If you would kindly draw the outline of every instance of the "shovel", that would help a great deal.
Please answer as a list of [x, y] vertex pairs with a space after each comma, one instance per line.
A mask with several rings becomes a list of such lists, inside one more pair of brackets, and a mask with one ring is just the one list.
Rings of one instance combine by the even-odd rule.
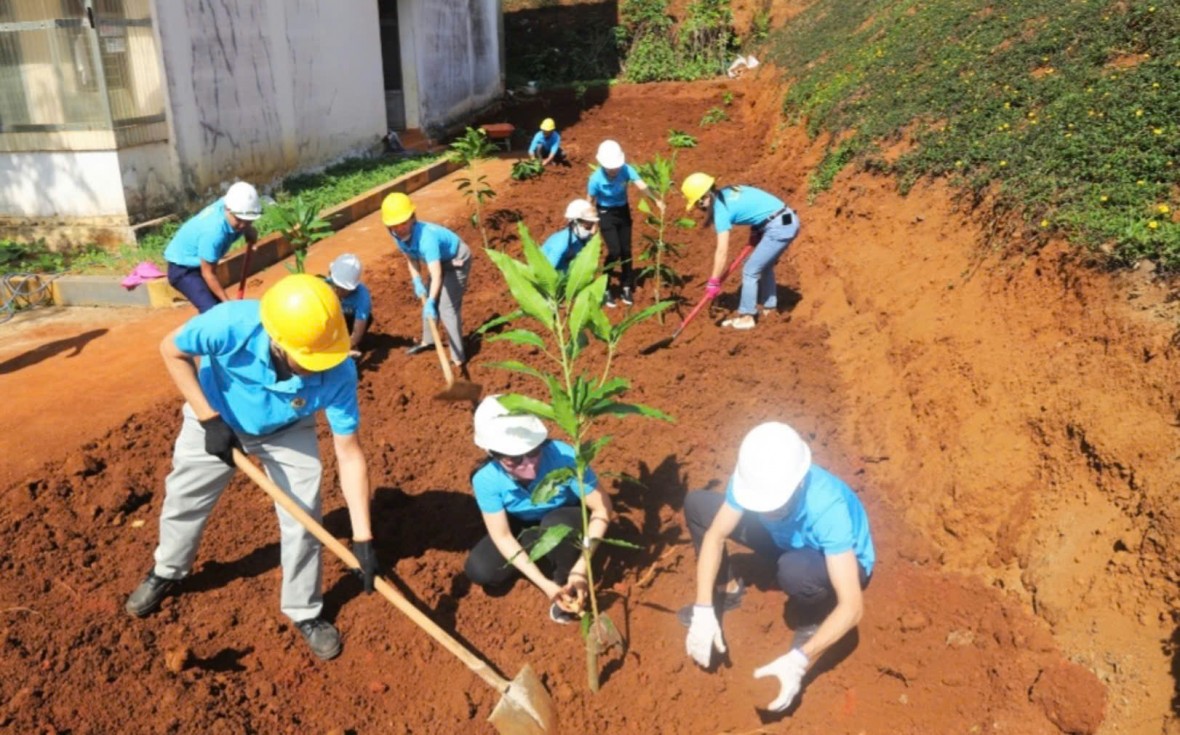
[[[376, 590], [449, 652], [458, 657], [467, 667], [500, 693], [501, 697], [488, 719], [500, 735], [553, 735], [557, 733], [557, 716], [552, 700], [534, 671], [527, 663], [511, 682], [504, 678], [417, 608], [382, 576], [375, 579]], [[327, 531], [239, 450], [233, 449], [234, 464], [287, 512], [353, 570], [359, 569], [359, 562], [349, 549]]]
[[482, 393], [482, 386], [462, 379], [456, 379], [448, 356], [442, 343], [436, 319], [427, 318], [433, 340], [446, 381], [447, 387], [442, 391], [434, 396], [437, 400], [456, 401], [470, 401], [473, 405], [477, 403]]
[[[656, 351], [670, 346], [703, 308], [711, 302], [713, 297], [706, 294], [694, 307], [670, 336], [649, 345], [640, 351], [642, 355], [650, 355]], [[722, 282], [731, 274], [754, 249], [754, 245], [746, 245], [727, 268], [721, 278]]]
[[241, 278], [237, 295], [238, 301], [244, 298], [248, 276], [251, 274], [249, 268], [253, 249], [253, 245], [247, 244], [245, 253], [243, 257]]

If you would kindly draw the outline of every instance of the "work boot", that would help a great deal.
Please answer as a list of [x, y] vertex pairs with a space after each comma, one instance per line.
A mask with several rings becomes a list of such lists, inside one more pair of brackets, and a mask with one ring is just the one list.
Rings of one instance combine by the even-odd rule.
[[603, 304], [608, 308], [616, 308], [617, 305], [615, 299], [612, 289], [609, 286], [605, 291]]
[[320, 618], [314, 618], [295, 623], [314, 654], [322, 660], [330, 660], [341, 654], [342, 646], [339, 631], [330, 623]]
[[629, 287], [623, 287], [622, 292], [621, 299], [624, 304], [628, 306], [634, 305], [633, 298], [632, 289]]
[[143, 617], [155, 611], [169, 591], [176, 585], [177, 581], [161, 577], [155, 574], [153, 570], [128, 597], [125, 604], [125, 611], [137, 617]]

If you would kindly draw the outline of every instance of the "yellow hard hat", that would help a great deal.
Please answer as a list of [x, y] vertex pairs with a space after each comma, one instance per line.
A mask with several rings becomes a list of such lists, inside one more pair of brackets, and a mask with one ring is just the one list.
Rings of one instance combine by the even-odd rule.
[[382, 222], [387, 228], [399, 225], [409, 220], [415, 214], [415, 205], [405, 193], [395, 192], [386, 196], [382, 204]]
[[338, 365], [348, 357], [350, 340], [339, 300], [330, 285], [324, 279], [308, 274], [293, 274], [285, 277], [266, 291], [261, 300], [260, 313], [262, 324], [268, 335], [302, 368], [316, 372], [326, 371]]
[[691, 210], [696, 203], [707, 193], [711, 190], [715, 183], [715, 179], [707, 174], [700, 172], [688, 175], [684, 180], [681, 187], [682, 192], [687, 201], [686, 211]]
[[555, 130], [555, 121], [551, 118], [545, 118], [540, 124], [540, 130], [546, 132], [550, 132]]

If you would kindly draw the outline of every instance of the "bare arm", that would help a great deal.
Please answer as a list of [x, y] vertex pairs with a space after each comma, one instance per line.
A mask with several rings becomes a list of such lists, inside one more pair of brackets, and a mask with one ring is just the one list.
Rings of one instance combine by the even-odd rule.
[[418, 261], [407, 256], [404, 256], [407, 265], [409, 276], [410, 274], [412, 281], [414, 277], [420, 277], [419, 266]]
[[367, 328], [368, 320], [366, 319], [355, 318], [352, 332], [350, 336], [350, 349], [354, 351], [358, 350], [361, 342], [366, 332]]
[[727, 503], [723, 503], [703, 538], [697, 564], [697, 592], [695, 604], [712, 607], [714, 590], [726, 539], [733, 533], [741, 519], [743, 513]]
[[729, 249], [729, 231], [725, 231], [717, 234], [717, 242], [714, 255], [713, 266], [711, 274], [711, 279], [720, 279], [725, 272], [728, 263]]
[[[603, 490], [599, 489], [586, 496], [586, 503], [590, 516], [588, 526], [588, 538], [591, 542], [593, 548], [604, 535], [613, 515], [613, 508], [610, 498]], [[587, 556], [582, 554], [571, 569], [570, 576], [577, 574], [585, 577]]]
[[372, 539], [370, 508], [371, 492], [366, 458], [357, 434], [333, 435], [333, 443], [339, 469], [340, 486], [348, 508], [354, 541], [367, 541]]
[[863, 614], [863, 594], [860, 584], [858, 563], [853, 550], [825, 557], [826, 567], [837, 597], [837, 605], [827, 617], [823, 620], [814, 636], [801, 647], [802, 652], [813, 662], [854, 627], [859, 623]]
[[634, 182], [635, 186], [640, 190], [640, 192], [649, 197], [657, 206], [661, 212], [664, 212], [666, 206], [664, 201], [656, 196], [654, 192], [650, 188], [642, 179], [636, 179]]
[[482, 515], [490, 537], [500, 554], [544, 593], [547, 599], [552, 600], [560, 593], [561, 589], [557, 584], [544, 575], [537, 565], [529, 559], [528, 555], [511, 531], [509, 524], [507, 513], [501, 510], [495, 513], [483, 513]]
[[160, 351], [167, 371], [184, 398], [196, 415], [197, 419], [203, 421], [218, 415], [209, 403], [200, 385], [197, 375], [197, 368], [195, 357], [182, 351], [176, 346], [174, 341], [181, 328], [180, 326], [165, 336], [160, 345]]
[[216, 264], [201, 259], [200, 266], [201, 276], [210, 290], [221, 302], [225, 302], [229, 300], [229, 296], [221, 284], [217, 276], [215, 268]]
[[430, 277], [430, 281], [428, 287], [428, 298], [433, 301], [437, 301], [441, 291], [443, 278], [441, 261], [432, 261], [427, 263], [427, 269]]

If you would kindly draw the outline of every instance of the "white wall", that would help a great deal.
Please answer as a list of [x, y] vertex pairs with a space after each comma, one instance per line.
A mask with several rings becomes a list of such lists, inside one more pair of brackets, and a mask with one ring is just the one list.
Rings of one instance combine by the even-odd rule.
[[126, 208], [117, 151], [34, 152], [0, 153], [0, 199], [4, 204], [4, 216], [43, 219], [62, 217], [92, 218], [125, 215]]
[[399, 3], [399, 24], [405, 82], [407, 126], [432, 130], [445, 127], [469, 112], [491, 102], [502, 94], [502, 39], [500, 31], [500, 3], [496, 0], [412, 0]]
[[166, 72], [170, 117], [181, 182], [188, 196], [199, 199], [214, 195], [237, 177], [263, 184], [297, 169], [309, 168], [372, 146], [385, 132], [384, 99], [376, 3], [355, 0], [226, 0], [216, 3], [156, 0], [155, 9]]

